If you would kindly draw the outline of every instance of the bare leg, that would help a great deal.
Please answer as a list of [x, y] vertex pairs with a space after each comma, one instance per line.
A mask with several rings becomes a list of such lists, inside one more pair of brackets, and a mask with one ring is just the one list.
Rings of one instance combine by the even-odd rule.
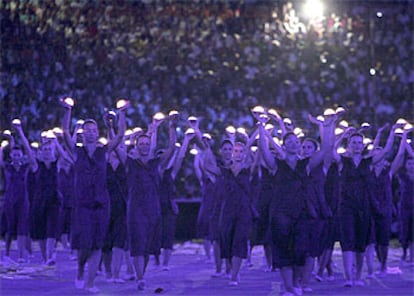
[[294, 293], [293, 280], [293, 268], [290, 266], [286, 266], [288, 267], [282, 267], [280, 270], [283, 283], [286, 291], [292, 293]]
[[115, 279], [119, 279], [119, 276], [122, 264], [123, 258], [123, 249], [122, 249], [115, 247], [114, 247], [112, 251], [112, 277]]
[[18, 259], [24, 261], [24, 256], [26, 244], [27, 238], [25, 235], [18, 235], [17, 238], [18, 255]]
[[364, 258], [364, 253], [358, 252], [356, 254], [356, 276], [355, 276], [357, 281], [359, 281], [361, 278], [362, 274], [362, 270]]
[[77, 275], [77, 280], [83, 280], [84, 278], [84, 269], [89, 256], [90, 252], [89, 250], [82, 249], [77, 251], [78, 266]]
[[54, 257], [55, 253], [56, 239], [52, 238], [47, 238], [46, 243], [46, 255], [47, 263], [53, 265], [55, 262]]
[[205, 239], [204, 237], [203, 242], [204, 251], [208, 261], [212, 260], [211, 259], [211, 241], [206, 238]]
[[46, 245], [46, 240], [39, 240], [38, 242], [41, 252], [42, 258], [45, 263], [47, 262]]
[[351, 251], [344, 251], [343, 253], [342, 251], [343, 260], [344, 270], [346, 281], [352, 281], [353, 279], [352, 270], [354, 262], [354, 259], [355, 253]]
[[133, 257], [133, 262], [135, 269], [137, 280], [142, 280], [144, 275], [144, 265], [145, 265], [144, 261], [144, 256], [135, 256], [137, 257]]
[[170, 249], [163, 249], [163, 267], [167, 269], [168, 267], [169, 261], [171, 257], [172, 253], [172, 250]]
[[265, 244], [263, 247], [265, 255], [266, 265], [267, 263], [267, 267], [271, 272], [272, 268], [272, 252], [270, 244]]
[[308, 287], [311, 278], [315, 263], [315, 258], [311, 257], [307, 257], [306, 260], [305, 265], [303, 269], [302, 280], [302, 285], [304, 288]]
[[213, 244], [214, 256], [216, 268], [216, 273], [221, 273], [222, 271], [222, 262], [220, 249], [219, 244], [217, 241], [214, 241]]
[[365, 256], [368, 270], [368, 277], [372, 277], [374, 273], [374, 257], [375, 245], [373, 244], [369, 244], [371, 245], [368, 245], [365, 252]]
[[99, 263], [101, 256], [101, 250], [92, 250], [91, 255], [88, 259], [88, 278], [86, 284], [86, 288], [90, 288], [94, 287], [94, 280], [95, 280], [99, 265]]
[[331, 249], [325, 249], [319, 259], [319, 266], [317, 274], [320, 277], [318, 278], [322, 278], [325, 268], [328, 268], [328, 265], [332, 255], [333, 250]]
[[239, 283], [239, 273], [242, 262], [242, 258], [234, 256], [233, 258], [232, 256], [231, 263], [232, 268], [231, 273], [231, 282]]
[[112, 271], [111, 267], [112, 263], [112, 251], [110, 250], [106, 250], [102, 252], [102, 260], [105, 270], [106, 279], [111, 279], [112, 277]]

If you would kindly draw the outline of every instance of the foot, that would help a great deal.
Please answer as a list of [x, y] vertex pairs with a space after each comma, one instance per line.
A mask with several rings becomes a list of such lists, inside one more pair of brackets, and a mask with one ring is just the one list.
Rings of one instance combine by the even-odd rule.
[[94, 294], [99, 293], [100, 291], [96, 286], [92, 286], [92, 287], [85, 288], [86, 291]]
[[219, 278], [223, 277], [223, 273], [222, 272], [218, 272], [216, 271], [215, 273], [210, 276], [214, 278]]
[[354, 283], [355, 286], [359, 286], [360, 287], [365, 286], [365, 282], [362, 280], [356, 280]]
[[295, 295], [300, 296], [304, 295], [303, 294], [303, 291], [301, 287], [294, 287], [293, 290]]
[[313, 292], [313, 289], [309, 287], [305, 286], [307, 287], [303, 287], [302, 290], [303, 292], [307, 292], [308, 293]]
[[75, 287], [78, 289], [83, 289], [85, 286], [85, 281], [82, 279], [75, 279]]
[[331, 282], [335, 280], [335, 279], [334, 275], [330, 275], [327, 277], [327, 281]]
[[113, 279], [113, 283], [120, 284], [126, 283], [124, 282], [126, 281], [120, 278], [113, 278], [112, 281]]
[[353, 286], [353, 282], [349, 280], [345, 281], [345, 282], [343, 286], [349, 288]]
[[141, 279], [142, 280], [138, 280], [137, 283], [137, 288], [140, 292], [141, 291], [145, 289], [145, 280]]
[[170, 267], [168, 266], [163, 265], [161, 269], [163, 271], [169, 271], [170, 269]]
[[23, 258], [18, 258], [17, 263], [22, 264], [22, 263], [26, 263], [27, 261]]
[[366, 277], [367, 279], [371, 279], [375, 278], [374, 273], [369, 273]]
[[238, 281], [236, 281], [230, 280], [229, 282], [229, 286], [238, 286], [239, 285]]
[[53, 258], [46, 261], [46, 265], [50, 266], [54, 266], [56, 263], [54, 259]]
[[136, 276], [133, 274], [127, 274], [127, 277], [126, 275], [125, 280], [129, 281], [133, 281], [136, 280]]
[[317, 274], [316, 276], [315, 274], [315, 277], [316, 281], [321, 282], [325, 281], [324, 280], [323, 277]]

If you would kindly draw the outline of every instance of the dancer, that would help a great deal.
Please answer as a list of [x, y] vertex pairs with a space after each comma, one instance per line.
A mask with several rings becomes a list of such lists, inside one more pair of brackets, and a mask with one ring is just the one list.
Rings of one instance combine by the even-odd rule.
[[[12, 125], [19, 136], [21, 140], [23, 148], [14, 144], [11, 148], [10, 153], [10, 163], [5, 163], [3, 152], [4, 147], [0, 147], [0, 167], [4, 169], [5, 186], [3, 210], [5, 214], [6, 226], [5, 237], [6, 243], [5, 262], [14, 262], [10, 257], [10, 250], [12, 238], [17, 235], [18, 258], [17, 263], [25, 263], [24, 253], [26, 245], [27, 237], [29, 233], [29, 202], [28, 198], [27, 181], [29, 171], [35, 172], [37, 169], [37, 163], [31, 151], [29, 143], [23, 131], [20, 121], [14, 120]], [[25, 161], [23, 150], [25, 153], [27, 161]]]
[[[125, 129], [125, 116], [124, 112], [129, 103], [124, 101], [119, 110], [118, 130], [114, 138], [110, 139], [107, 145], [98, 145], [98, 138], [99, 134], [97, 122], [92, 119], [85, 120], [83, 124], [83, 135], [82, 133], [83, 147], [76, 146], [69, 132], [71, 115], [72, 104], [67, 103], [67, 100], [62, 100], [62, 103], [65, 108], [65, 112], [63, 120], [63, 130], [69, 151], [73, 157], [74, 161], [75, 185], [74, 184], [75, 195], [71, 237], [71, 247], [78, 251], [78, 268], [75, 283], [76, 287], [80, 289], [84, 288], [88, 291], [94, 293], [99, 292], [99, 289], [93, 284], [97, 273], [103, 245], [109, 221], [109, 196], [106, 183], [107, 155], [115, 149], [122, 140]], [[84, 269], [87, 262], [88, 266], [88, 274], [86, 283], [84, 279]]]

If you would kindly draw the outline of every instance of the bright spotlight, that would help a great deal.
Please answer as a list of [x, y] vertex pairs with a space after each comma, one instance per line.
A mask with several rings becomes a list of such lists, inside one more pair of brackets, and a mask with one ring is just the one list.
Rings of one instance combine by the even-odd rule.
[[383, 17], [383, 13], [380, 11], [379, 10], [376, 14], [376, 15], [378, 18], [382, 18]]
[[323, 16], [324, 11], [324, 7], [323, 3], [319, 0], [307, 0], [307, 1], [304, 6], [304, 12], [307, 17], [311, 19]]

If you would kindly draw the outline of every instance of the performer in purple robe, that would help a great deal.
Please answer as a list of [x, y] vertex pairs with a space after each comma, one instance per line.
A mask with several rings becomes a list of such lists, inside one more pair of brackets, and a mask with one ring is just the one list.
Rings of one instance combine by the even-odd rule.
[[[72, 104], [68, 104], [66, 99], [61, 101], [64, 106], [66, 111], [64, 116], [63, 129], [68, 149], [74, 160], [74, 172], [75, 176], [74, 193], [74, 205], [71, 236], [72, 248], [78, 250], [78, 268], [75, 283], [77, 288], [84, 288], [91, 292], [99, 292], [98, 288], [94, 286], [94, 281], [98, 268], [102, 249], [109, 221], [109, 196], [106, 184], [107, 154], [114, 150], [122, 140], [125, 129], [125, 117], [124, 110], [128, 107], [128, 102], [124, 103], [119, 109], [119, 117], [117, 134], [104, 146], [98, 145], [99, 132], [97, 123], [92, 119], [84, 120], [82, 137], [83, 143], [82, 147], [76, 146], [69, 132]], [[86, 284], [84, 280], [84, 268], [86, 263], [88, 263], [88, 275]]]

